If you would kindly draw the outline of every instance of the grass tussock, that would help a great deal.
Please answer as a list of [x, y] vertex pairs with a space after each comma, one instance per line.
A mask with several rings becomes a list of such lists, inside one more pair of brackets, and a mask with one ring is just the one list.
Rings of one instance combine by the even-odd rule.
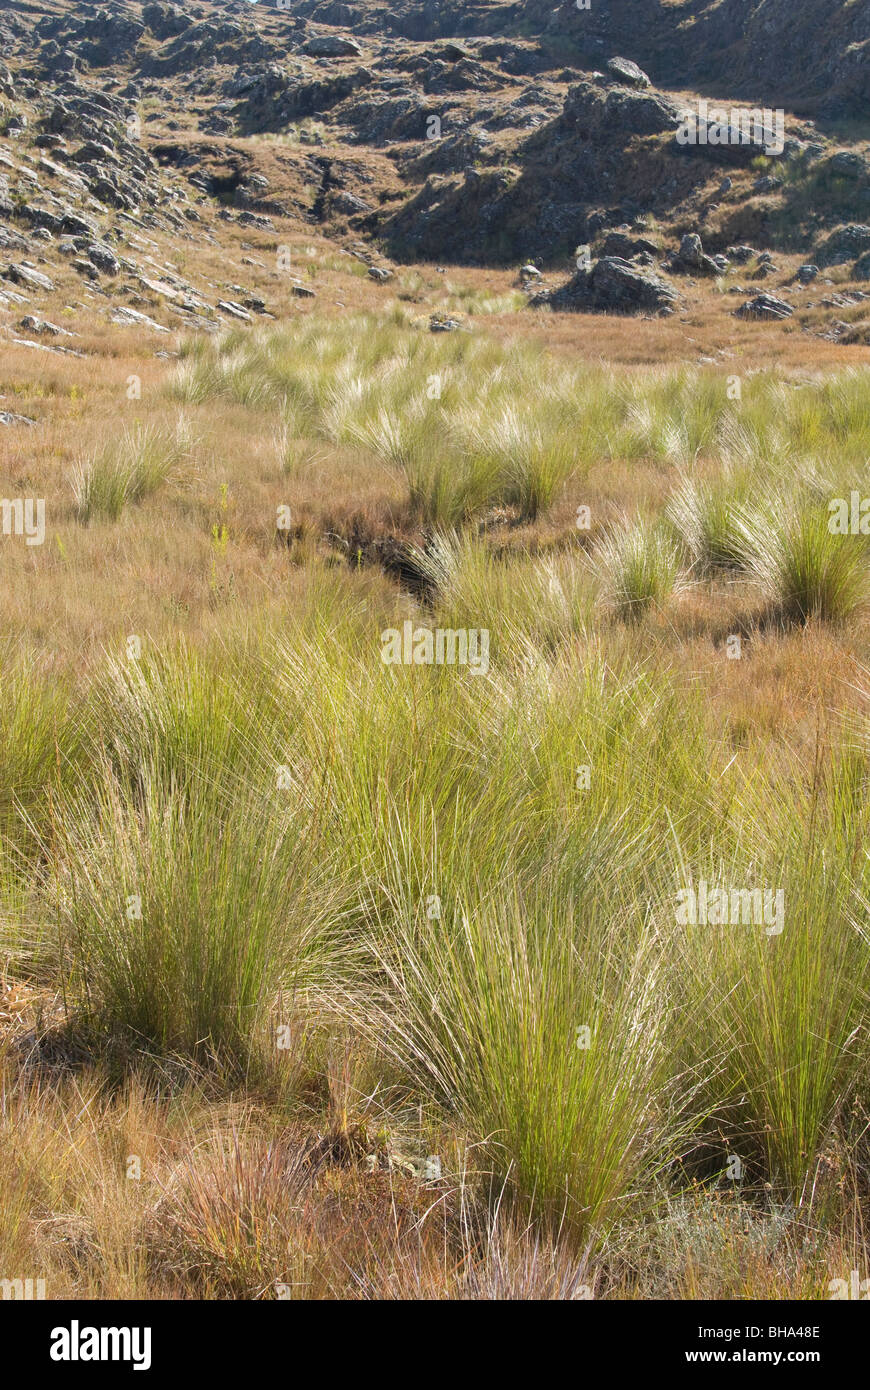
[[199, 340], [189, 346], [168, 389], [173, 398], [192, 405], [223, 398], [253, 411], [282, 412], [295, 437], [361, 447], [404, 478], [411, 513], [427, 524], [449, 529], [503, 506], [530, 522], [548, 509], [572, 481], [581, 482], [597, 460], [650, 460], [663, 467], [688, 469], [701, 460], [715, 460], [754, 474], [759, 484], [797, 460], [837, 458], [841, 467], [862, 466], [870, 450], [864, 377], [857, 371], [796, 387], [761, 372], [745, 381], [740, 402], [731, 399], [722, 376], [668, 368], [620, 378], [607, 370], [553, 365], [540, 351], [521, 344], [504, 350], [489, 339], [466, 333], [425, 336], [399, 311], [395, 319], [343, 318], [340, 331], [314, 316], [294, 329], [249, 333], [233, 329], [214, 341]]
[[150, 779], [135, 787], [123, 787], [107, 769], [96, 799], [64, 807], [59, 817], [59, 840], [54, 852], [51, 891], [58, 905], [59, 954], [68, 969], [70, 985], [84, 1002], [87, 1025], [130, 1034], [144, 1045], [197, 1058], [209, 1055], [243, 1068], [279, 995], [303, 988], [304, 969], [317, 956], [319, 929], [328, 934], [330, 894], [322, 883], [323, 915], [315, 909], [317, 871], [303, 851], [300, 823], [277, 817], [269, 794], [241, 801], [237, 793], [229, 807], [203, 787], [185, 792]]
[[596, 549], [593, 561], [605, 600], [620, 617], [637, 622], [652, 608], [661, 608], [681, 585], [680, 557], [678, 550], [664, 530], [642, 523], [626, 523], [611, 528], [602, 538]]
[[128, 504], [139, 502], [156, 492], [173, 476], [190, 456], [192, 441], [187, 423], [183, 418], [173, 427], [139, 426], [125, 430], [119, 443], [110, 445], [76, 469], [72, 481], [77, 517], [85, 525], [95, 518], [118, 519]]
[[816, 506], [787, 504], [780, 509], [767, 508], [754, 514], [744, 514], [740, 522], [746, 566], [768, 599], [779, 606], [786, 617], [803, 624], [814, 618], [824, 622], [843, 622], [867, 601], [868, 593], [867, 551], [858, 538], [833, 534], [829, 526], [829, 515]]

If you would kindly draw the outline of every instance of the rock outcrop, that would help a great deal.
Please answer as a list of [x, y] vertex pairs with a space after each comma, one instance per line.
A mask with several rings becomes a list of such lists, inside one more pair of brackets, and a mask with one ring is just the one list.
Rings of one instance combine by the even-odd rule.
[[643, 270], [618, 257], [608, 256], [596, 261], [589, 270], [580, 270], [561, 288], [549, 294], [543, 292], [533, 298], [532, 303], [539, 305], [546, 303], [556, 311], [590, 311], [621, 314], [642, 314], [667, 315], [673, 313], [679, 301], [677, 291], [659, 276]]

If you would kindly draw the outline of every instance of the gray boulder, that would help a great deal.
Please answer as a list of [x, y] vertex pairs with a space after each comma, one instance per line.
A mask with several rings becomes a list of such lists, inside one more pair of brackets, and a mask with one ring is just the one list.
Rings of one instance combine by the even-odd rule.
[[458, 62], [463, 60], [474, 59], [475, 55], [467, 48], [453, 41], [447, 41], [439, 46], [437, 50], [437, 56], [451, 62]]
[[62, 231], [71, 236], [88, 236], [95, 240], [97, 235], [95, 224], [78, 214], [71, 211], [66, 211], [62, 218]]
[[27, 240], [15, 231], [10, 228], [5, 226], [0, 223], [0, 248], [19, 251], [27, 249]]
[[571, 87], [565, 97], [562, 119], [562, 123], [584, 137], [596, 138], [600, 133], [611, 137], [617, 134], [655, 134], [677, 130], [681, 119], [681, 108], [674, 102], [659, 95], [618, 86], [603, 88], [592, 81], [584, 81]]
[[17, 211], [20, 219], [27, 222], [35, 228], [44, 228], [53, 233], [59, 233], [62, 228], [62, 220], [59, 215], [41, 206], [26, 203], [19, 206]]
[[19, 322], [19, 328], [42, 335], [57, 336], [73, 336], [68, 331], [48, 320], [38, 318], [32, 315], [26, 315]]
[[4, 278], [10, 279], [15, 283], [28, 288], [46, 291], [51, 291], [54, 287], [51, 279], [28, 264], [22, 263], [11, 263], [3, 273]]
[[820, 245], [815, 258], [818, 265], [824, 268], [847, 263], [857, 258], [870, 248], [870, 226], [862, 224], [848, 224], [834, 230]]
[[782, 320], [791, 316], [794, 312], [792, 306], [774, 296], [762, 293], [744, 304], [734, 311], [736, 317], [751, 320]]
[[251, 317], [250, 313], [240, 305], [234, 301], [226, 300], [217, 300], [217, 308], [231, 317], [245, 321], [250, 321]]
[[304, 45], [304, 51], [311, 56], [328, 58], [332, 57], [361, 56], [363, 51], [356, 41], [345, 36], [333, 35], [315, 36]]
[[580, 270], [564, 286], [550, 294], [545, 292], [532, 299], [533, 304], [549, 303], [554, 310], [608, 312], [622, 314], [650, 313], [664, 315], [672, 313], [679, 301], [676, 291], [659, 276], [643, 270], [619, 257], [603, 257], [595, 263], [589, 271]]
[[352, 215], [364, 214], [372, 212], [372, 206], [357, 195], [345, 190], [339, 190], [330, 197], [330, 208], [339, 214]]
[[632, 61], [616, 55], [607, 61], [607, 69], [617, 80], [627, 85], [639, 88], [646, 88], [652, 85], [649, 77], [637, 64]]
[[74, 152], [71, 157], [76, 163], [81, 163], [101, 161], [117, 162], [117, 157], [113, 148], [103, 143], [95, 141], [87, 141]]
[[688, 233], [682, 238], [677, 258], [677, 263], [674, 268], [687, 268], [700, 274], [717, 275], [722, 272], [722, 267], [716, 260], [704, 253], [701, 238], [697, 233]]
[[868, 171], [867, 163], [861, 155], [856, 152], [846, 151], [840, 151], [833, 156], [830, 163], [831, 172], [836, 175], [856, 179], [863, 177]]
[[89, 260], [99, 271], [113, 277], [119, 273], [120, 268], [118, 260], [110, 247], [102, 242], [93, 242], [87, 246], [87, 255]]
[[633, 237], [627, 232], [618, 229], [608, 233], [601, 247], [601, 257], [617, 257], [628, 260], [638, 257], [655, 257], [661, 254], [660, 248], [653, 242], [643, 237]]

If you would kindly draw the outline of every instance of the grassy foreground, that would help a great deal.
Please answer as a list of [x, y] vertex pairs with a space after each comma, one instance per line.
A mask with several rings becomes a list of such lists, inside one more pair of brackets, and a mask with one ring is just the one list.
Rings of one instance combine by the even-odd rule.
[[[0, 664], [3, 994], [0, 998], [0, 1268], [46, 1278], [49, 1297], [828, 1297], [829, 1281], [866, 1267], [868, 1073], [867, 538], [830, 529], [830, 501], [869, 492], [870, 398], [864, 369], [822, 376], [573, 367], [538, 350], [467, 333], [422, 335], [397, 307], [392, 316], [323, 320], [187, 343], [114, 433], [96, 430], [64, 475], [45, 449], [28, 464], [50, 519], [44, 547], [4, 541], [6, 643]], [[437, 661], [436, 632], [466, 635], [466, 660]]]

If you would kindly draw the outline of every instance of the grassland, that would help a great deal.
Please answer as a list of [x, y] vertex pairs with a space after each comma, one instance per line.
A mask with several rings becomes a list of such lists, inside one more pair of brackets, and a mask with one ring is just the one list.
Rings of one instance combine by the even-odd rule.
[[[566, 326], [515, 313], [495, 282], [465, 296], [470, 331], [430, 334], [407, 299], [312, 312], [275, 325], [177, 341], [163, 358], [132, 354], [120, 332], [95, 338], [101, 361], [10, 359], [3, 391], [40, 424], [3, 431], [4, 495], [46, 499], [45, 545], [2, 537], [0, 958], [3, 962], [0, 1265], [46, 1278], [50, 1297], [827, 1297], [829, 1281], [867, 1267], [867, 846], [868, 538], [830, 533], [830, 499], [870, 494], [870, 398], [865, 364], [809, 369], [803, 345], [760, 333], [759, 358], [636, 366], [649, 326], [606, 324], [579, 355], [568, 350]], [[383, 633], [413, 627], [488, 632], [487, 666], [384, 663]], [[783, 921], [681, 922], [681, 893], [719, 889], [782, 894]]]

